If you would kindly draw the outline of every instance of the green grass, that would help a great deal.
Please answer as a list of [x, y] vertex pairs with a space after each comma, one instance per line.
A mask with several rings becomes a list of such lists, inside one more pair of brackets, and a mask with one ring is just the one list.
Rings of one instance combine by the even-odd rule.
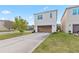
[[77, 36], [73, 36], [71, 33], [71, 35], [66, 33], [60, 32], [56, 33], [54, 33], [53, 35], [53, 33], [49, 35], [47, 39], [41, 44], [39, 44], [41, 45], [37, 47], [33, 52], [40, 53], [74, 53], [79, 52], [79, 37]]
[[14, 33], [2, 34], [0, 34], [0, 40], [11, 38], [20, 36], [24, 35], [31, 34], [31, 32], [26, 32], [22, 33], [18, 32], [14, 32]]

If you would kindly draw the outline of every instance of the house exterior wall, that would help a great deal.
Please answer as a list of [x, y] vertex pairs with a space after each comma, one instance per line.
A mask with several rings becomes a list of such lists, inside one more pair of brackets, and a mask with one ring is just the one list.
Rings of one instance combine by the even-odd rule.
[[5, 30], [8, 29], [4, 26], [4, 22], [2, 21], [0, 21], [0, 30]]
[[8, 21], [4, 21], [4, 28], [5, 26], [8, 30], [12, 30], [13, 28], [13, 23], [14, 22], [10, 21], [6, 20]]
[[11, 30], [12, 26], [12, 21], [4, 20], [0, 20], [0, 31], [9, 30], [9, 27]]
[[[51, 11], [40, 13], [34, 15], [35, 22], [34, 20], [35, 24], [35, 31], [38, 32], [37, 29], [38, 29], [37, 26], [52, 25], [52, 32], [56, 32], [56, 27], [57, 15], [57, 10], [53, 11]], [[38, 21], [38, 16], [41, 15], [43, 16], [43, 19], [39, 20]], [[50, 13], [52, 13], [52, 18], [50, 18]]]
[[61, 21], [61, 30], [65, 32], [66, 32], [67, 28], [66, 30], [67, 24], [66, 26], [68, 17], [68, 12], [65, 12], [65, 13]]
[[[73, 33], [73, 24], [79, 24], [79, 14], [76, 15], [73, 15], [73, 9], [76, 9], [76, 8], [79, 9], [79, 7], [70, 8], [66, 10], [66, 12], [63, 18], [62, 18], [62, 21], [61, 21], [62, 27], [64, 27], [64, 29], [61, 29], [64, 30], [64, 32], [68, 33], [69, 31], [71, 31], [71, 33]], [[65, 21], [63, 22], [63, 21]], [[65, 20], [64, 20], [65, 19]], [[65, 26], [64, 26], [65, 25]]]

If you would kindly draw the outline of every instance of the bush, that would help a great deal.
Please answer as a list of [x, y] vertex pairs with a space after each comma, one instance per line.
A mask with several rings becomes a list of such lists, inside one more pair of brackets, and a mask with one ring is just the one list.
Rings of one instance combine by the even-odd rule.
[[71, 31], [69, 29], [69, 34], [71, 34]]
[[32, 33], [35, 33], [35, 30], [33, 30]]
[[61, 25], [59, 24], [57, 24], [57, 32], [61, 32]]

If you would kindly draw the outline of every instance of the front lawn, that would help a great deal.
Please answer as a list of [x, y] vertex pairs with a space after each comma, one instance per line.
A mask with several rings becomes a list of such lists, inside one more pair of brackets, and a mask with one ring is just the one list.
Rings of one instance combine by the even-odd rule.
[[49, 35], [47, 39], [41, 44], [39, 44], [41, 45], [37, 47], [33, 52], [42, 53], [53, 53], [51, 52], [55, 53], [59, 52], [57, 53], [61, 52], [62, 53], [69, 52], [73, 53], [71, 52], [75, 53], [73, 52], [79, 52], [79, 37], [77, 36], [73, 36], [71, 33], [71, 35], [66, 33], [60, 32], [56, 33], [54, 33], [53, 35], [53, 33]]
[[18, 32], [14, 32], [14, 33], [2, 34], [0, 34], [0, 40], [11, 38], [20, 36], [24, 35], [31, 34], [31, 32], [26, 32], [22, 33]]

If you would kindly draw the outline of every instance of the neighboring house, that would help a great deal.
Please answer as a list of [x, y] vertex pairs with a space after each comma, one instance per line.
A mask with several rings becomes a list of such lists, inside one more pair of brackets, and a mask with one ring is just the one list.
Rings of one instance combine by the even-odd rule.
[[56, 32], [56, 28], [57, 16], [57, 10], [51, 10], [49, 11], [42, 12], [35, 14], [34, 15], [34, 21], [35, 19], [34, 23], [35, 21], [35, 27], [34, 25], [35, 32]]
[[8, 20], [0, 20], [0, 31], [8, 31], [12, 29], [13, 22]]
[[79, 6], [74, 6], [76, 7], [72, 7], [66, 8], [66, 9], [63, 16], [62, 15], [61, 24], [61, 28], [64, 32], [68, 33], [69, 32], [74, 33], [78, 33], [79, 31]]

